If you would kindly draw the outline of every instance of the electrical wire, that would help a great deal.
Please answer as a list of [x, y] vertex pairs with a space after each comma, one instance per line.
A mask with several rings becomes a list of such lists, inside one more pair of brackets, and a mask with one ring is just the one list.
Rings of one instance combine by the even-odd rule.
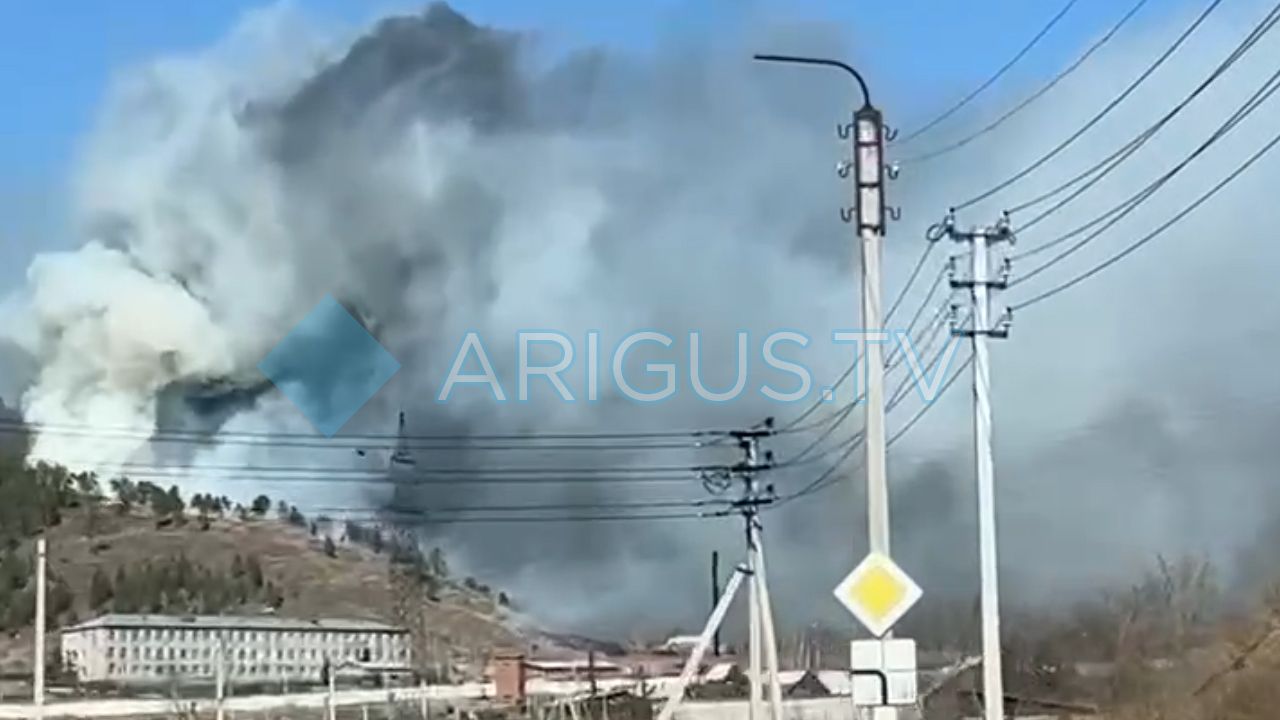
[[581, 523], [657, 521], [689, 520], [727, 517], [730, 513], [726, 511], [709, 512], [614, 514], [542, 516], [499, 516], [489, 517], [481, 516], [438, 518], [425, 518], [413, 521], [398, 521], [392, 524], [401, 527], [413, 527], [470, 524], [558, 524]]
[[[814, 480], [799, 490], [781, 497], [766, 510], [774, 510], [801, 498], [815, 494], [834, 484], [838, 478], [836, 474], [854, 451], [861, 446], [861, 436], [857, 442], [851, 445], [836, 461]], [[890, 447], [904, 436], [937, 402], [924, 404], [910, 420], [887, 440], [886, 447]], [[951, 376], [939, 390], [938, 399], [947, 392], [961, 375], [972, 364], [973, 358], [971, 354], [964, 362], [957, 366]]]
[[1094, 276], [1118, 262], [1161, 235], [1167, 230], [1193, 212], [1236, 179], [1256, 162], [1272, 150], [1280, 141], [1280, 134], [1277, 134], [1265, 145], [1227, 176], [1189, 205], [1177, 213], [1164, 223], [1107, 260], [1085, 272], [1044, 292], [1010, 307], [1010, 309], [1016, 311], [1030, 306], [1052, 297]]
[[[1050, 217], [1085, 192], [1098, 184], [1151, 139], [1206, 90], [1280, 22], [1280, 4], [1277, 4], [1223, 61], [1190, 93], [1158, 120], [1106, 157], [1063, 183], [1048, 191], [1007, 209], [1006, 213], [1012, 215], [1022, 212], [1061, 193], [1087, 178], [1088, 180], [1069, 195], [1018, 226], [1014, 232], [1021, 233]], [[1039, 249], [1011, 255], [1014, 260], [1035, 254]]]
[[334, 474], [228, 474], [204, 472], [198, 467], [174, 469], [136, 470], [120, 476], [136, 480], [162, 480], [205, 479], [229, 482], [374, 485], [399, 486], [476, 485], [533, 485], [614, 484], [688, 483], [698, 479], [689, 475], [595, 476], [494, 476], [444, 477], [424, 476], [356, 475], [345, 476]]
[[685, 500], [594, 502], [564, 503], [537, 503], [533, 504], [432, 506], [428, 509], [393, 507], [380, 508], [372, 507], [323, 507], [311, 508], [307, 511], [324, 515], [337, 515], [344, 520], [356, 515], [371, 515], [376, 517], [395, 516], [414, 516], [431, 517], [441, 513], [504, 512], [535, 512], [589, 510], [594, 511], [626, 509], [685, 509], [732, 504], [732, 500], [714, 499], [691, 499]]
[[1014, 116], [1029, 106], [1078, 69], [1095, 53], [1109, 42], [1149, 0], [1138, 0], [1110, 29], [1090, 46], [1077, 59], [1029, 96], [983, 127], [957, 140], [930, 151], [915, 155], [897, 162], [902, 165], [909, 165], [924, 162], [953, 152], [994, 131]]
[[1152, 197], [1191, 163], [1229, 133], [1280, 89], [1280, 70], [1277, 70], [1207, 139], [1175, 166], [1140, 191], [1084, 226], [1036, 248], [1037, 253], [1061, 243], [1085, 229], [1105, 220], [1098, 228], [1077, 242], [1009, 284], [1010, 288], [1020, 285], [1052, 267], [1084, 247], [1109, 229]]
[[[814, 401], [798, 416], [782, 427], [784, 431], [791, 431], [820, 409], [849, 378], [862, 360], [864, 355], [860, 350], [853, 362], [849, 364], [830, 386], [829, 390]], [[930, 239], [914, 266], [912, 272], [885, 316], [883, 323], [886, 327], [893, 317], [912, 287], [931, 254], [936, 243], [936, 239]], [[910, 333], [923, 310], [927, 307], [937, 289], [946, 270], [944, 266], [908, 325], [907, 332]], [[816, 424], [821, 427], [832, 421], [840, 411], [835, 411], [830, 415]], [[863, 398], [861, 394], [850, 403], [855, 404]], [[896, 351], [891, 349], [890, 356]], [[888, 367], [888, 357], [885, 365]]]
[[1221, 4], [1224, 0], [1212, 0], [1209, 4], [1181, 34], [1133, 81], [1119, 94], [1083, 125], [1049, 151], [1019, 171], [989, 189], [954, 206], [954, 210], [964, 209], [993, 196], [1012, 185], [1046, 164], [1096, 125], [1133, 93], [1183, 45]]
[[260, 447], [274, 449], [290, 448], [323, 451], [336, 451], [371, 452], [379, 450], [394, 450], [444, 452], [480, 452], [523, 451], [562, 452], [581, 451], [604, 452], [623, 452], [700, 449], [712, 446], [715, 441], [695, 441], [680, 443], [653, 442], [645, 440], [635, 443], [605, 443], [581, 442], [572, 444], [533, 442], [529, 443], [461, 442], [379, 442], [375, 443], [331, 441], [319, 436], [309, 441], [276, 440], [229, 437], [217, 432], [202, 437], [170, 435], [164, 430], [151, 437], [104, 432], [82, 431], [37, 431], [31, 426], [0, 422], [0, 435], [23, 435], [39, 433], [56, 437], [85, 438], [107, 442], [152, 443], [167, 445]]
[[[800, 465], [805, 465], [820, 461], [835, 453], [855, 446], [863, 440], [865, 430], [859, 430], [848, 439], [824, 450], [814, 457], [806, 457], [835, 429], [834, 426], [820, 438], [812, 443], [793, 459], [777, 464], [774, 469], [785, 469]], [[907, 376], [894, 391], [885, 407], [886, 416], [890, 414], [905, 400], [912, 376]], [[947, 353], [947, 347], [938, 350], [926, 364], [923, 374], [927, 375], [935, 371], [938, 365]], [[926, 341], [924, 353], [928, 353], [937, 334], [936, 329], [930, 340]], [[959, 325], [964, 326], [973, 318], [971, 312]], [[846, 408], [846, 413], [852, 409], [852, 404]], [[947, 306], [943, 304], [939, 310], [945, 310]]]
[[905, 144], [924, 134], [956, 113], [993, 85], [1020, 61], [1043, 39], [1076, 4], [1079, 0], [1068, 0], [1058, 12], [1014, 56], [985, 81], [957, 102], [925, 124], [898, 140], [897, 144]]
[[143, 440], [207, 442], [226, 444], [249, 440], [265, 440], [273, 442], [284, 440], [312, 441], [319, 445], [335, 446], [341, 443], [360, 443], [351, 447], [368, 447], [370, 443], [385, 441], [389, 443], [406, 442], [472, 443], [482, 441], [525, 441], [534, 442], [546, 440], [589, 441], [723, 437], [731, 436], [733, 431], [717, 429], [652, 432], [578, 433], [561, 432], [494, 434], [361, 434], [337, 435], [327, 438], [311, 433], [281, 432], [220, 432], [215, 434], [185, 430], [151, 430], [136, 428], [110, 428], [85, 425], [72, 425], [0, 421], [0, 428], [7, 428], [17, 432], [44, 434], [71, 433], [86, 433], [93, 437]]

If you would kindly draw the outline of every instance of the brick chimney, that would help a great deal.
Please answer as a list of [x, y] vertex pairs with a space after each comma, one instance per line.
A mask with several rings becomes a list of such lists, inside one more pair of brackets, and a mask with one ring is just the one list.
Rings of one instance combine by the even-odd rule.
[[501, 702], [521, 704], [526, 700], [526, 673], [525, 658], [523, 654], [517, 651], [497, 651], [494, 656], [492, 662], [492, 676], [495, 686], [496, 699]]

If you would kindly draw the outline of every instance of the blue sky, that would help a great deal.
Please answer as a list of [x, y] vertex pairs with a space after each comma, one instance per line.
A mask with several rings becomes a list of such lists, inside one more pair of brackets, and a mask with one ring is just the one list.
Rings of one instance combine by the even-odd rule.
[[[255, 0], [7, 0], [0, 9], [0, 87], [6, 100], [0, 119], [0, 245], [0, 293], [12, 286], [33, 250], [70, 242], [63, 224], [64, 188], [79, 142], [88, 129], [112, 71], [165, 53], [206, 46], [224, 34], [247, 9], [269, 4]], [[456, 0], [454, 5], [479, 22], [535, 31], [564, 47], [603, 44], [642, 52], [660, 38], [676, 35], [694, 39], [753, 13], [788, 21], [815, 21], [836, 23], [877, 85], [880, 103], [891, 107], [890, 119], [905, 126], [964, 93], [1012, 55], [1066, 0], [791, 0], [651, 0], [643, 2], [568, 0]], [[1046, 41], [1008, 78], [1011, 85], [1028, 83], [1064, 65], [1080, 47], [1124, 13], [1130, 0], [1080, 0]], [[360, 23], [386, 9], [409, 9], [422, 5], [401, 0], [294, 0], [314, 16], [342, 23]], [[1155, 17], [1188, 0], [1151, 0], [1143, 15]]]

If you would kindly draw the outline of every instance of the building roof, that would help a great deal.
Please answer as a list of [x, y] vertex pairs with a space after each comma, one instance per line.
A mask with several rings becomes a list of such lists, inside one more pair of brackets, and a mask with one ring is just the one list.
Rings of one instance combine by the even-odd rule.
[[143, 629], [148, 628], [175, 629], [214, 629], [237, 630], [361, 632], [407, 633], [405, 629], [375, 621], [356, 619], [334, 619], [330, 618], [309, 620], [270, 616], [188, 615], [107, 614], [64, 629], [64, 633], [103, 628]]
[[607, 671], [623, 669], [620, 665], [599, 659], [592, 660], [575, 658], [576, 659], [525, 659], [525, 665], [532, 669], [548, 671], [585, 671], [590, 669], [594, 663], [595, 670]]

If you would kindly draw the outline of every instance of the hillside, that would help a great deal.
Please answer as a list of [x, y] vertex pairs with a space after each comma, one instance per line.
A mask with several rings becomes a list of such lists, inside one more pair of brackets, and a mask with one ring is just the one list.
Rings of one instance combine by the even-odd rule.
[[209, 497], [184, 498], [173, 488], [167, 491], [144, 483], [112, 482], [111, 497], [106, 497], [92, 476], [74, 475], [53, 466], [25, 468], [10, 455], [0, 457], [0, 621], [5, 633], [0, 640], [0, 670], [9, 677], [29, 673], [32, 643], [34, 535], [43, 526], [48, 543], [49, 619], [51, 630], [106, 612], [266, 613], [307, 619], [326, 616], [383, 620], [410, 628], [420, 669], [428, 675], [475, 676], [494, 646], [532, 643], [535, 638], [514, 629], [518, 624], [506, 597], [471, 578], [454, 578], [440, 551], [422, 552], [415, 544], [374, 527], [304, 517], [296, 510], [261, 497], [247, 508]]

